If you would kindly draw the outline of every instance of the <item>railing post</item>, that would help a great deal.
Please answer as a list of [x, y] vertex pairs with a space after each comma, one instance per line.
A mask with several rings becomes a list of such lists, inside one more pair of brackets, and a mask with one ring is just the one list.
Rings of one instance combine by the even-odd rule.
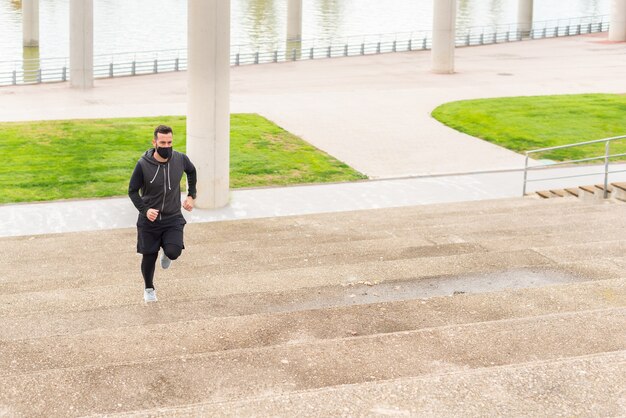
[[469, 46], [471, 41], [470, 34], [469, 32], [466, 36], [465, 45], [468, 46]]
[[293, 49], [292, 50], [292, 61], [296, 61], [297, 57], [297, 52], [295, 48]]
[[134, 59], [131, 64], [131, 75], [136, 75], [136, 62]]
[[179, 71], [179, 58], [178, 56], [175, 60], [175, 71]]
[[274, 54], [273, 62], [276, 63], [278, 62], [278, 51], [276, 50], [275, 49]]
[[310, 48], [309, 59], [313, 60], [311, 59], [314, 59], [314, 47], [312, 47]]
[[64, 66], [62, 69], [62, 81], [64, 81], [64, 83], [67, 79], [67, 67]]
[[42, 83], [42, 70], [40, 67], [37, 71], [37, 81], [38, 83]]
[[592, 23], [589, 23], [588, 28], [588, 33], [591, 33], [592, 31]]
[[479, 43], [481, 44], [479, 45], [484, 45], [484, 33], [485, 32], [481, 33]]
[[424, 37], [422, 41], [422, 50], [426, 50], [427, 44], [427, 37]]
[[381, 43], [380, 40], [377, 44], [376, 53], [379, 54], [380, 54], [381, 50]]
[[554, 30], [554, 37], [559, 37], [559, 28], [557, 25]]
[[529, 157], [528, 152], [526, 152], [525, 155], [525, 163], [523, 179], [523, 192], [522, 197], [526, 196], [526, 191], [527, 177], [527, 173]]
[[412, 51], [412, 39], [409, 39], [408, 44], [408, 51]]
[[[17, 84], [17, 74], [16, 70], [13, 70], [12, 75], [12, 84], [15, 85]], [[65, 70], [65, 67], [64, 68]]]
[[609, 153], [610, 141], [606, 141], [605, 146], [605, 166], [604, 187], [604, 196], [605, 200], [608, 196], [608, 182], [609, 160]]
[[255, 52], [254, 59], [254, 64], [259, 64], [259, 52], [257, 52], [259, 51]]
[[153, 68], [153, 72], [156, 73], [158, 72], [158, 59], [155, 59], [154, 61]]
[[238, 66], [240, 65], [240, 54], [239, 51], [236, 55], [235, 60], [235, 65]]
[[365, 53], [365, 45], [363, 42], [361, 45], [361, 52], [360, 50], [361, 55], [364, 55]]
[[327, 49], [327, 58], [331, 58], [332, 54], [332, 47], [329, 45]]
[[507, 31], [506, 36], [506, 42], [510, 42], [510, 31]]
[[544, 27], [542, 33], [542, 38], [546, 38], [547, 36], [547, 29], [548, 28]]
[[396, 52], [397, 46], [397, 41], [395, 40], [393, 41], [392, 52]]
[[344, 56], [348, 56], [348, 44], [345, 44], [344, 49]]
[[110, 63], [109, 66], [109, 77], [113, 77], [113, 63]]

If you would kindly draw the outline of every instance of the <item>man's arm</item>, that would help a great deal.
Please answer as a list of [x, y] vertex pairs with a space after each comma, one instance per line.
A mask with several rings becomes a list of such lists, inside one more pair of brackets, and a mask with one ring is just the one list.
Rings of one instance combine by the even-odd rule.
[[184, 171], [187, 175], [188, 191], [188, 196], [195, 200], [197, 191], [196, 189], [197, 177], [196, 168], [190, 160], [187, 155], [183, 154], [184, 158]]
[[130, 198], [134, 205], [141, 214], [146, 215], [146, 213], [149, 208], [147, 208], [139, 194], [139, 190], [140, 190], [143, 184], [143, 172], [141, 167], [139, 163], [137, 163], [130, 180], [128, 190], [128, 194]]

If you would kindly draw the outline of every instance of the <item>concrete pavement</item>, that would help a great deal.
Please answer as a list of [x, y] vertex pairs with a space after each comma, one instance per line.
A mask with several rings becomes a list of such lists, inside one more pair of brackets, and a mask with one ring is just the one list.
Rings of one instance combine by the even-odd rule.
[[[506, 171], [477, 174], [407, 178], [269, 188], [258, 188], [232, 191], [229, 206], [215, 210], [194, 209], [191, 213], [182, 210], [189, 223], [286, 216], [430, 204], [518, 197], [522, 195], [523, 171]], [[116, 198], [73, 200], [26, 204], [0, 205], [0, 237], [97, 230], [134, 227], [136, 223], [137, 211], [127, 197]], [[542, 170], [529, 175], [529, 179], [536, 179], [586, 174], [589, 176], [566, 179], [539, 181], [528, 184], [528, 191], [577, 186], [583, 184], [597, 184], [603, 182], [603, 166], [582, 167]], [[626, 172], [620, 172], [610, 176], [611, 182], [626, 181]], [[613, 165], [611, 170], [626, 171], [626, 165]]]
[[626, 310], [623, 203], [612, 200], [599, 204], [568, 199], [504, 199], [496, 200], [232, 222], [190, 224], [185, 255], [166, 270], [158, 269], [155, 279], [160, 298], [157, 304], [145, 305], [133, 229], [0, 239], [0, 250], [7, 261], [0, 273], [0, 412], [9, 416], [107, 416], [116, 413], [144, 416], [336, 416], [338, 410], [354, 416], [380, 416], [395, 410], [412, 415], [447, 416], [496, 414], [534, 416], [546, 411], [579, 416], [623, 416], [623, 404]]

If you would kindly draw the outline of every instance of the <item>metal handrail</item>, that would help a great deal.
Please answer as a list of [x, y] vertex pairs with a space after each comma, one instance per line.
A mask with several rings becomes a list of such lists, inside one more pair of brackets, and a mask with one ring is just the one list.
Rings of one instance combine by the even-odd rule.
[[[609, 154], [610, 143], [617, 140], [626, 139], [626, 135], [622, 135], [603, 139], [580, 142], [576, 143], [530, 150], [525, 152], [525, 163], [523, 181], [523, 189], [522, 196], [526, 196], [527, 183], [531, 182], [562, 179], [569, 178], [590, 176], [594, 176], [603, 173], [594, 173], [565, 176], [528, 180], [528, 172], [532, 170], [543, 170], [553, 168], [556, 166], [594, 160], [604, 160], [604, 198], [608, 197], [608, 175], [622, 171], [609, 171], [609, 162], [610, 158], [625, 156], [626, 153], [614, 154]], [[564, 161], [548, 165], [533, 166], [529, 167], [529, 163], [530, 155], [543, 152], [556, 150], [576, 147], [600, 143], [605, 143], [605, 151], [603, 155], [581, 159]]]

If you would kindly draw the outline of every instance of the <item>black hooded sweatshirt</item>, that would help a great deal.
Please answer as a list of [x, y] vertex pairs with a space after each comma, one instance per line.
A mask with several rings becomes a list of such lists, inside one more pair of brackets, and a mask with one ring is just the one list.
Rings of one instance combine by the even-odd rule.
[[155, 148], [146, 151], [137, 163], [130, 180], [128, 194], [133, 203], [144, 218], [148, 209], [153, 208], [159, 210], [158, 220], [167, 220], [178, 216], [182, 217], [180, 195], [180, 184], [183, 172], [187, 174], [188, 195], [195, 199], [196, 195], [196, 185], [197, 179], [195, 167], [185, 154], [174, 151], [167, 162], [161, 163], [154, 158]]

